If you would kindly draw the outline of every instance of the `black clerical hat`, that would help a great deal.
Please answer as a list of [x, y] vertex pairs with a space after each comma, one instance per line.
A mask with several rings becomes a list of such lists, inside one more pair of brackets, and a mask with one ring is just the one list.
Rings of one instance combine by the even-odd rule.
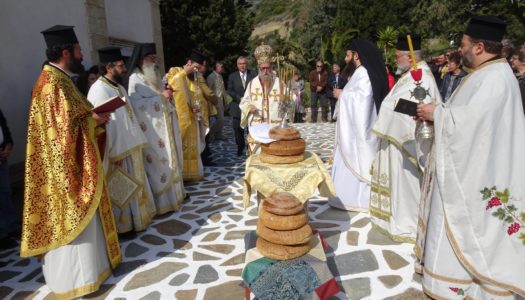
[[146, 43], [142, 44], [142, 49], [141, 54], [142, 58], [145, 56], [152, 54], [156, 54], [156, 44], [154, 43]]
[[53, 46], [77, 44], [78, 40], [72, 26], [56, 25], [52, 27], [45, 30], [41, 32], [44, 36], [45, 41], [48, 49], [51, 49]]
[[402, 51], [410, 51], [408, 42], [407, 35], [410, 35], [412, 42], [414, 51], [419, 50], [421, 50], [421, 37], [418, 35], [414, 33], [403, 33], [398, 36], [397, 46], [396, 44], [396, 49]]
[[205, 61], [207, 57], [202, 53], [196, 50], [192, 50], [192, 51], [189, 58], [191, 60], [194, 62], [201, 64]]
[[493, 16], [475, 16], [471, 18], [469, 23], [464, 33], [469, 36], [476, 39], [481, 39], [491, 41], [501, 42], [502, 39], [505, 32], [506, 24], [505, 22], [498, 18]]
[[121, 49], [118, 47], [106, 47], [98, 50], [99, 58], [101, 64], [110, 63], [122, 60], [124, 59], [121, 53]]

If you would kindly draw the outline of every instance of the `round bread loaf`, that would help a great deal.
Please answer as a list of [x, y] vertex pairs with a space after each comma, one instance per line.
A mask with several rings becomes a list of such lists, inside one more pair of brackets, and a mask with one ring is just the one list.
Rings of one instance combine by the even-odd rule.
[[277, 141], [267, 144], [261, 144], [261, 152], [267, 154], [279, 156], [291, 156], [295, 155], [304, 154], [306, 146], [305, 140], [300, 138], [295, 140], [285, 140]]
[[298, 198], [294, 195], [292, 193], [286, 192], [275, 192], [270, 195], [270, 196], [265, 198], [264, 201], [266, 201], [275, 206], [281, 208], [292, 208], [302, 204]]
[[281, 141], [284, 140], [295, 140], [301, 138], [300, 132], [296, 129], [292, 127], [280, 128], [282, 127], [273, 127], [269, 132], [269, 137], [273, 139]]
[[268, 154], [261, 152], [259, 157], [262, 162], [270, 164], [290, 164], [299, 162], [304, 161], [304, 152], [303, 154], [287, 156], [279, 156]]
[[[297, 206], [288, 208], [282, 208], [263, 200], [262, 204], [263, 210], [273, 215], [282, 216], [292, 216], [304, 211], [304, 205], [303, 205], [299, 203]], [[273, 229], [278, 229], [279, 231], [278, 227]], [[261, 214], [261, 212], [258, 213]]]
[[275, 244], [284, 245], [295, 245], [307, 243], [310, 239], [312, 235], [312, 230], [309, 224], [306, 224], [299, 228], [292, 230], [284, 230], [280, 231], [271, 229], [262, 224], [262, 222], [258, 222], [256, 230], [257, 235], [270, 242]]
[[311, 247], [308, 243], [297, 245], [290, 246], [280, 245], [274, 244], [265, 240], [262, 238], [258, 238], [256, 244], [256, 248], [260, 251], [262, 255], [268, 258], [276, 260], [290, 260], [304, 255], [310, 251]]
[[[305, 210], [301, 206], [301, 210], [299, 213], [292, 215], [279, 215], [268, 212], [263, 203], [263, 207], [259, 211], [259, 223], [261, 223], [265, 226], [271, 229], [276, 230], [292, 230], [297, 229], [305, 225], [308, 221], [308, 216]], [[266, 202], [262, 202], [268, 205], [271, 205]]]

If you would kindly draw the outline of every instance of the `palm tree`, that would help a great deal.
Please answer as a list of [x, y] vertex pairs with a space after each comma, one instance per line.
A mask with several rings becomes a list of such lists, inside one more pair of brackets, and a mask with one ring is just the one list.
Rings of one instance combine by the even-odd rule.
[[386, 63], [389, 63], [389, 51], [394, 47], [395, 47], [398, 35], [398, 30], [391, 26], [387, 26], [386, 28], [378, 32], [378, 42], [377, 40], [378, 47], [384, 51], [384, 56]]

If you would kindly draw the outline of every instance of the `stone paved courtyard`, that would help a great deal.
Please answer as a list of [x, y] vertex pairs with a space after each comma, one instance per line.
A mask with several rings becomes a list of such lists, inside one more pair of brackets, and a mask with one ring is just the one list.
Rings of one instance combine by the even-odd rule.
[[[212, 143], [212, 149], [219, 166], [206, 168], [206, 178], [201, 182], [186, 185], [191, 198], [184, 203], [180, 211], [157, 217], [148, 230], [121, 241], [123, 261], [98, 292], [86, 299], [244, 299], [244, 293], [240, 277], [243, 266], [245, 246], [244, 234], [255, 229], [257, 214], [254, 195], [250, 207], [244, 210], [242, 206], [242, 178], [244, 171], [244, 158], [237, 158], [233, 138], [229, 141]], [[308, 207], [311, 225], [320, 230], [330, 246], [327, 255], [330, 269], [338, 281], [343, 292], [337, 295], [336, 299], [423, 299], [419, 275], [414, 275], [412, 245], [396, 243], [372, 228], [367, 214], [346, 212], [329, 207], [325, 199], [316, 194], [310, 199]], [[36, 259], [20, 259], [18, 249], [11, 249], [0, 252], [0, 299], [54, 299], [44, 282], [40, 264]], [[327, 164], [333, 148], [334, 123], [307, 124], [295, 124], [307, 142], [307, 149], [318, 154]], [[226, 127], [225, 136], [233, 137], [230, 126]]]

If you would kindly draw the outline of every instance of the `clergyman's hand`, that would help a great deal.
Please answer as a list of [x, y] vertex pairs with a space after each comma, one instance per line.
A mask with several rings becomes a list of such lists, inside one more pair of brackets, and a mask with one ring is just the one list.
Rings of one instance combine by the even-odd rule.
[[336, 99], [340, 99], [339, 98], [342, 92], [342, 89], [334, 88], [333, 91], [333, 95]]
[[12, 144], [7, 144], [5, 147], [1, 148], [0, 149], [0, 159], [7, 159], [10, 155], [12, 151]]
[[435, 108], [436, 105], [434, 103], [430, 103], [428, 104], [419, 104], [417, 107], [417, 116], [420, 120], [427, 121], [433, 121], [433, 115]]
[[97, 125], [107, 124], [105, 123], [109, 122], [110, 116], [110, 112], [106, 112], [106, 113], [97, 114], [95, 113], [92, 114], [93, 119], [96, 121]]
[[162, 93], [165, 98], [168, 99], [172, 97], [173, 91], [171, 89], [167, 88], [165, 88]]

